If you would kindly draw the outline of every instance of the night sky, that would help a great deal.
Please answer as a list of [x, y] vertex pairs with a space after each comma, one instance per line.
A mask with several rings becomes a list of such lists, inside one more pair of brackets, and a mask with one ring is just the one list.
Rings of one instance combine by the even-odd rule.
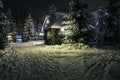
[[[19, 14], [20, 12], [25, 10], [26, 9], [31, 9], [34, 16], [37, 15], [43, 14], [47, 14], [48, 10], [49, 12], [49, 7], [52, 3], [53, 4], [57, 7], [57, 11], [66, 12], [70, 11], [69, 10], [69, 8], [68, 3], [72, 0], [3, 0], [5, 4], [5, 6], [13, 11], [14, 13]], [[104, 0], [85, 0], [85, 1], [89, 6], [88, 11], [92, 11], [91, 12], [97, 9], [99, 8], [97, 7], [103, 6], [107, 3], [104, 2]]]

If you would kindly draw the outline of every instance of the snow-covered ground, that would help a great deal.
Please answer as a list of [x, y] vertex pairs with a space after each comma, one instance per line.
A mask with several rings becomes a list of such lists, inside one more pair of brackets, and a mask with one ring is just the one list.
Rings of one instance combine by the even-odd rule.
[[0, 80], [120, 80], [120, 50], [109, 50], [95, 49], [75, 50], [63, 49], [62, 47], [57, 45], [53, 46], [48, 46], [41, 44], [38, 46], [33, 45], [32, 42], [27, 42], [29, 43], [15, 44], [11, 44], [11, 48], [10, 45], [4, 52], [0, 52]]

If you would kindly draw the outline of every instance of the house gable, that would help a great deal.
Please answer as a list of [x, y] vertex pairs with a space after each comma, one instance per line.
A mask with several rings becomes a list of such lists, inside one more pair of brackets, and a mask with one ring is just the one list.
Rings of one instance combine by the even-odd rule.
[[[56, 28], [58, 29], [62, 28], [63, 16], [67, 13], [57, 12], [56, 13], [56, 19], [52, 22], [50, 22], [49, 17], [50, 19], [49, 15], [46, 16], [43, 24], [41, 32], [42, 31], [52, 28]], [[48, 22], [49, 22], [49, 23], [48, 24]]]

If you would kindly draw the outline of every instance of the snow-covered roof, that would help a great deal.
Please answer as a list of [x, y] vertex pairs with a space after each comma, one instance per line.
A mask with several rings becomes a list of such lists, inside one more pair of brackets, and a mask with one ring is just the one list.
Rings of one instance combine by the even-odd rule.
[[56, 15], [59, 16], [63, 16], [67, 13], [60, 12], [56, 12]]
[[46, 15], [42, 28], [42, 30], [45, 30], [51, 28], [61, 28], [61, 25], [63, 20], [62, 17], [67, 13], [61, 12], [56, 12], [56, 14], [55, 14], [57, 18], [56, 19], [54, 22], [48, 24], [47, 21], [48, 20], [49, 22], [49, 15]]

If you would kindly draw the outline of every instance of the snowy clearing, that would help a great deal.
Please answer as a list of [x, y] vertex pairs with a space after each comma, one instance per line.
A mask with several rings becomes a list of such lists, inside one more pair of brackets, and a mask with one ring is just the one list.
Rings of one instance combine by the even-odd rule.
[[43, 45], [35, 46], [29, 43], [22, 43], [24, 44], [12, 44], [11, 48], [10, 45], [4, 52], [2, 51], [1, 50], [0, 54], [4, 56], [0, 56], [0, 80], [120, 80], [120, 75], [119, 77], [120, 71], [120, 50], [100, 50], [96, 49], [80, 50], [76, 50], [62, 49], [58, 47], [54, 46], [47, 46]]

